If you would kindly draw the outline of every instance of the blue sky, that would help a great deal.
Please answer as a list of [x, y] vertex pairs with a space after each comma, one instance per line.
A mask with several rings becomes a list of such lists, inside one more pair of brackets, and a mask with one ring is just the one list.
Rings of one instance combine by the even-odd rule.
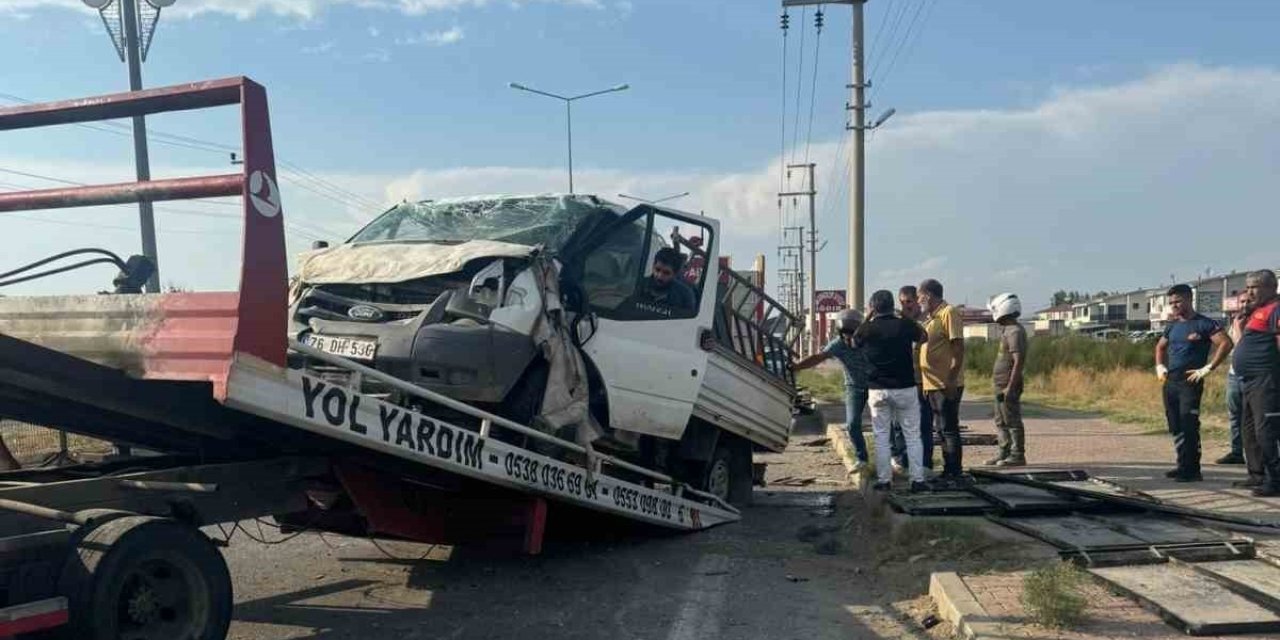
[[[868, 286], [893, 287], [931, 275], [944, 280], [953, 300], [979, 303], [997, 291], [1012, 290], [1037, 303], [1057, 288], [1097, 290], [1152, 286], [1199, 272], [1280, 264], [1274, 241], [1280, 145], [1279, 3], [1264, 0], [1162, 1], [871, 0], [866, 27], [874, 113], [892, 105], [898, 113], [868, 144]], [[179, 0], [163, 15], [143, 77], [148, 87], [243, 73], [268, 86], [278, 156], [324, 181], [323, 185], [295, 172], [282, 183], [292, 251], [304, 249], [312, 237], [342, 238], [388, 200], [478, 193], [564, 190], [564, 112], [556, 102], [506, 88], [510, 80], [565, 94], [628, 82], [632, 90], [583, 101], [574, 109], [575, 159], [579, 190], [654, 196], [692, 190], [680, 204], [723, 219], [726, 248], [742, 266], [760, 251], [776, 266], [782, 102], [782, 43], [776, 2], [629, 0]], [[35, 101], [119, 91], [127, 79], [96, 15], [77, 0], [0, 0], [0, 57], [6, 61], [0, 93]], [[849, 9], [829, 6], [819, 51], [811, 156], [819, 165], [819, 231], [829, 242], [819, 260], [819, 286], [843, 288], [846, 228], [841, 131], [848, 69]], [[165, 280], [200, 289], [233, 286], [238, 249], [233, 206], [185, 203], [161, 208], [161, 260]], [[71, 129], [3, 134], [0, 168], [87, 182], [129, 178], [131, 149], [126, 136]], [[5, 223], [24, 242], [9, 252], [11, 265], [75, 246], [100, 244], [123, 253], [138, 251], [130, 209], [24, 214]], [[796, 105], [796, 77], [802, 77], [800, 146], [786, 157], [803, 157], [815, 39], [811, 10], [791, 9], [787, 101], [789, 139]], [[236, 118], [226, 109], [216, 113], [164, 115], [148, 120], [155, 130], [235, 146]], [[226, 171], [225, 153], [153, 144], [157, 175]], [[111, 275], [88, 273], [46, 281], [38, 290], [84, 291], [103, 286]], [[54, 185], [0, 170], [0, 189]], [[805, 39], [803, 75], [799, 71], [801, 31]], [[1267, 233], [1232, 233], [1231, 224]]]

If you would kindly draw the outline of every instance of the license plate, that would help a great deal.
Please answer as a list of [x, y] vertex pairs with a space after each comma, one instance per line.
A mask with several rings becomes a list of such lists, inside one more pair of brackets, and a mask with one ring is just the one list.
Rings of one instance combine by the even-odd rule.
[[308, 345], [321, 351], [331, 354], [358, 360], [373, 360], [377, 350], [377, 339], [356, 338], [340, 336], [330, 336], [315, 334], [311, 334], [306, 341]]

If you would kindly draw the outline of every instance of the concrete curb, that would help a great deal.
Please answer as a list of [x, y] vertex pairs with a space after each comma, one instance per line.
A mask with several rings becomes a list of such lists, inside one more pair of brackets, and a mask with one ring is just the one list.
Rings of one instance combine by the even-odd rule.
[[960, 577], [955, 572], [937, 572], [931, 574], [929, 594], [938, 607], [940, 617], [948, 621], [959, 634], [968, 640], [980, 640], [999, 637], [998, 625], [991, 620], [989, 615], [976, 599]]
[[856, 489], [862, 490], [866, 485], [869, 477], [869, 466], [864, 466], [862, 471], [854, 471], [857, 460], [854, 446], [843, 424], [833, 423], [827, 425], [826, 432], [832, 447], [840, 458], [847, 471], [846, 480]]

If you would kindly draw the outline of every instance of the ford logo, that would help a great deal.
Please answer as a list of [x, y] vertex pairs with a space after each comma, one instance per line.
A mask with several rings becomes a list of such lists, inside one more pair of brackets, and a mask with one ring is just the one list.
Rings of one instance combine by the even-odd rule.
[[357, 305], [352, 307], [347, 311], [347, 315], [354, 320], [369, 322], [376, 322], [382, 320], [385, 315], [383, 311], [375, 307], [367, 305]]

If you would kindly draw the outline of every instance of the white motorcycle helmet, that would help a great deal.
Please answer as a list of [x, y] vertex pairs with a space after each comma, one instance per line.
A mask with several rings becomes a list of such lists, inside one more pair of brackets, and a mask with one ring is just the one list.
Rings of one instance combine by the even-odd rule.
[[1015, 314], [1021, 314], [1021, 304], [1019, 299], [1016, 294], [1010, 293], [1001, 293], [991, 298], [987, 306], [992, 316], [993, 320], [997, 321], [1004, 317]]

